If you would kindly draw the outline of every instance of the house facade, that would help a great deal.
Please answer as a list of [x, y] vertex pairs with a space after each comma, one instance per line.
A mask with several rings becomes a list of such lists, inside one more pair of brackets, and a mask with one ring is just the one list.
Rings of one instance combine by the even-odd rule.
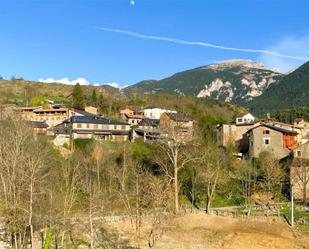
[[247, 148], [246, 153], [246, 157], [250, 159], [254, 158], [258, 158], [260, 153], [264, 151], [268, 151], [272, 153], [278, 160], [282, 159], [286, 157], [290, 154], [292, 150], [296, 148], [298, 145], [296, 138], [297, 134], [295, 131], [288, 130], [280, 127], [274, 126], [267, 124], [262, 123], [247, 131], [244, 136], [244, 140], [246, 141]]
[[41, 134], [45, 135], [47, 132], [47, 128], [49, 127], [47, 123], [44, 121], [28, 121], [30, 125], [33, 129], [36, 135], [37, 134]]
[[166, 113], [166, 112], [161, 115], [159, 127], [162, 132], [162, 133], [167, 134], [168, 137], [175, 140], [181, 140], [188, 141], [193, 139], [193, 133], [194, 129], [193, 125], [193, 121], [191, 117], [185, 114], [177, 113]]
[[134, 115], [129, 114], [125, 114], [125, 118], [126, 122], [130, 124], [132, 126], [138, 125], [144, 117], [143, 115], [133, 114]]
[[34, 115], [31, 121], [45, 121], [48, 125], [49, 127], [53, 127], [56, 125], [61, 123], [68, 118], [68, 109], [66, 108], [54, 108], [48, 109], [38, 108], [40, 109], [36, 109], [33, 111]]
[[112, 120], [96, 116], [74, 116], [70, 118], [70, 126], [72, 139], [83, 138], [93, 138], [99, 140], [127, 141], [129, 138], [130, 125], [128, 123], [117, 121]]
[[252, 114], [248, 113], [244, 115], [236, 118], [236, 125], [249, 124], [250, 124], [254, 123], [255, 119], [255, 118]]

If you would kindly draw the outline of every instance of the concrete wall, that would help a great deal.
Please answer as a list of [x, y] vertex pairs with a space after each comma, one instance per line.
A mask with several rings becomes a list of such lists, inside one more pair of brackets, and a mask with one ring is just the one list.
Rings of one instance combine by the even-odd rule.
[[309, 143], [306, 143], [301, 145], [293, 151], [294, 157], [297, 158], [309, 159]]
[[241, 140], [246, 132], [253, 127], [253, 124], [249, 125], [242, 125], [228, 124], [224, 124], [218, 128], [217, 133], [217, 142], [219, 146], [226, 146], [230, 143], [234, 143]]

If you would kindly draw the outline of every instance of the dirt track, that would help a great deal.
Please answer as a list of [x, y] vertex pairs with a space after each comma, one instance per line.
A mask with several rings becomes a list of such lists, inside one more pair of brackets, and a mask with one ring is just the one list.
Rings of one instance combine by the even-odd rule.
[[[200, 249], [204, 248], [211, 249], [217, 249], [221, 248], [228, 249], [276, 249], [309, 248], [309, 236], [291, 230], [289, 226], [284, 222], [280, 223], [261, 222], [245, 220], [240, 220], [227, 217], [209, 216], [202, 214], [187, 214], [169, 221], [168, 225], [164, 230], [163, 236], [159, 240], [155, 247], [159, 249], [170, 249], [174, 248], [181, 249]], [[130, 231], [129, 224], [118, 224], [116, 227]], [[143, 245], [147, 248], [146, 243], [143, 242], [139, 245]]]

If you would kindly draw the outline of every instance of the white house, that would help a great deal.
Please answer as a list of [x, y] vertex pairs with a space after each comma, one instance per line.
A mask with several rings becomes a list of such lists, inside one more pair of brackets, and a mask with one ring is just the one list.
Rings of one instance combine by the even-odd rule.
[[254, 117], [252, 114], [248, 113], [248, 114], [243, 115], [245, 116], [237, 117], [236, 120], [236, 125], [247, 124], [248, 124], [254, 123], [255, 118]]
[[164, 113], [178, 113], [175, 111], [169, 110], [158, 108], [148, 108], [144, 109], [144, 115], [146, 118], [153, 119], [160, 119], [160, 116]]

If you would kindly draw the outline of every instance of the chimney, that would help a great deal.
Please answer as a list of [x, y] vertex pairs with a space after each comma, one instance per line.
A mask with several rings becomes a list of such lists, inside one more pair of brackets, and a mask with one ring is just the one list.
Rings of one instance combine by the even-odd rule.
[[270, 121], [271, 120], [271, 116], [270, 113], [267, 113], [267, 121]]

